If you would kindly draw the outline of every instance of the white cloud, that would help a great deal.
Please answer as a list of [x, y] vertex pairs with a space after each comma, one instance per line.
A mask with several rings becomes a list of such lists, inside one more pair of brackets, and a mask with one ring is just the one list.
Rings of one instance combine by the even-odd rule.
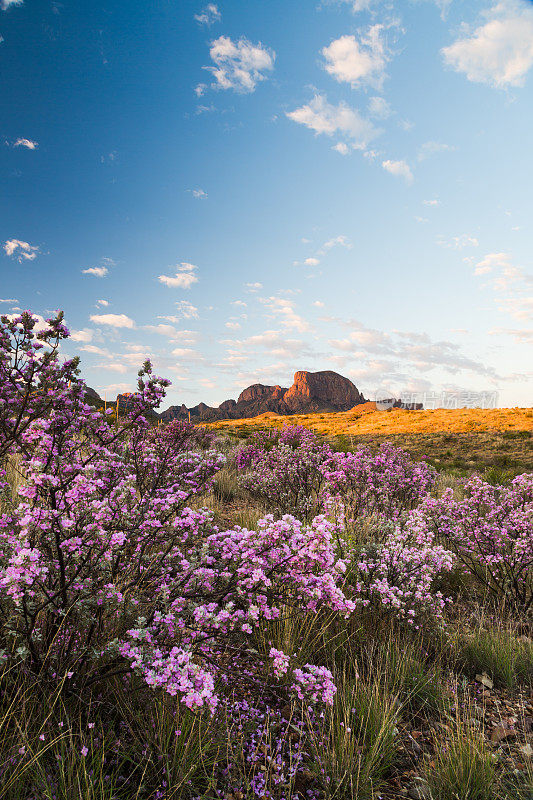
[[533, 296], [525, 297], [515, 297], [517, 296], [502, 299], [500, 309], [508, 313], [516, 319], [523, 319], [525, 320], [533, 318]]
[[247, 303], [241, 300], [234, 300], [236, 301], [231, 301], [231, 304], [235, 306], [242, 307], [247, 307]]
[[1, 0], [0, 3], [0, 8], [4, 11], [8, 9], [12, 6], [16, 6], [21, 5], [23, 4], [23, 0]]
[[241, 325], [239, 322], [233, 321], [229, 321], [225, 323], [225, 327], [231, 330], [239, 330], [241, 329]]
[[98, 267], [94, 267], [82, 270], [82, 273], [85, 274], [92, 275], [99, 278], [103, 278], [107, 275], [109, 271], [106, 266], [100, 266]]
[[210, 2], [200, 13], [194, 15], [194, 19], [200, 24], [207, 25], [209, 26], [221, 20], [221, 14], [216, 4]]
[[175, 303], [177, 309], [182, 318], [187, 319], [196, 319], [199, 317], [199, 313], [198, 308], [188, 301], [184, 300]]
[[4, 303], [8, 304], [17, 303], [19, 302], [18, 299], [14, 298], [0, 298], [0, 303]]
[[360, 41], [353, 35], [344, 35], [333, 41], [321, 51], [326, 61], [325, 68], [327, 72], [339, 82], [347, 82], [353, 87], [364, 85], [370, 85], [380, 89], [385, 77], [385, 70], [388, 58], [382, 34], [384, 29], [382, 25], [377, 24], [370, 27], [365, 35], [361, 35]]
[[109, 356], [109, 352], [95, 345], [87, 344], [80, 348], [81, 352], [86, 352], [92, 354], [96, 354], [102, 356]]
[[318, 259], [314, 257], [309, 257], [304, 260], [304, 265], [309, 266], [316, 266], [320, 263], [319, 259]]
[[424, 205], [429, 206], [435, 207], [440, 205], [440, 201], [437, 199], [430, 199], [428, 200], [424, 200], [423, 203]]
[[395, 176], [402, 177], [410, 184], [413, 180], [413, 175], [409, 166], [405, 160], [386, 160], [382, 162], [382, 167], [388, 172]]
[[533, 64], [533, 7], [531, 3], [518, 0], [504, 0], [485, 13], [486, 22], [470, 33], [441, 50], [445, 62], [456, 71], [464, 73], [470, 81], [489, 84], [494, 87], [518, 87], [524, 84], [526, 74]]
[[26, 138], [19, 138], [14, 142], [13, 147], [19, 147], [21, 146], [25, 148], [30, 150], [34, 150], [38, 148], [38, 143], [34, 141], [30, 140]]
[[325, 306], [324, 302], [320, 301], [321, 300], [317, 300], [313, 302], [313, 306], [317, 307], [318, 308], [322, 308]]
[[191, 348], [177, 348], [172, 351], [172, 355], [184, 360], [201, 360], [203, 358], [199, 352]]
[[466, 234], [452, 237], [450, 240], [446, 240], [442, 237], [437, 238], [437, 244], [444, 247], [458, 250], [463, 249], [466, 247], [479, 247], [479, 242], [476, 237]]
[[[143, 328], [151, 333], [163, 336], [171, 341], [176, 343], [193, 344], [198, 341], [199, 335], [197, 332], [189, 330], [178, 330], [171, 325], [165, 324], [159, 324], [157, 325], [145, 325]], [[177, 317], [173, 319], [177, 321]]]
[[204, 199], [208, 197], [207, 193], [202, 189], [199, 188], [195, 189], [189, 190], [192, 194], [195, 199]]
[[419, 150], [418, 156], [418, 160], [422, 161], [433, 155], [443, 152], [450, 152], [455, 150], [455, 147], [447, 144], [434, 141], [429, 141], [422, 144]]
[[263, 288], [263, 284], [259, 282], [255, 282], [251, 283], [246, 283], [244, 284], [245, 288], [248, 292], [254, 293], [258, 291]]
[[506, 268], [511, 266], [510, 262], [511, 256], [507, 253], [502, 252], [498, 253], [492, 253], [488, 254], [476, 264], [474, 272], [475, 275], [481, 275], [489, 273], [495, 268]]
[[347, 144], [342, 142], [338, 143], [332, 147], [332, 149], [338, 152], [342, 155], [347, 155], [349, 152], [349, 148]]
[[517, 342], [527, 344], [533, 344], [533, 330], [523, 329], [496, 328], [488, 331], [489, 335], [507, 335], [513, 337]]
[[194, 284], [198, 282], [198, 278], [195, 274], [197, 267], [194, 265], [187, 262], [182, 262], [175, 267], [176, 271], [175, 276], [159, 275], [158, 280], [162, 283], [171, 288], [176, 288], [189, 289]]
[[392, 110], [388, 102], [382, 97], [376, 96], [370, 98], [369, 105], [369, 114], [378, 119], [386, 119], [392, 114]]
[[134, 321], [125, 314], [105, 314], [103, 315], [90, 315], [90, 320], [96, 324], [106, 325], [117, 328], [126, 328], [131, 329], [135, 327]]
[[97, 368], [109, 371], [117, 372], [123, 374], [129, 371], [131, 367], [121, 362], [108, 362], [106, 363], [98, 364]]
[[39, 250], [38, 246], [33, 246], [24, 241], [13, 239], [5, 241], [4, 248], [7, 256], [14, 256], [21, 264], [23, 260], [31, 261], [35, 259]]
[[342, 102], [337, 105], [330, 104], [325, 96], [318, 93], [310, 102], [291, 112], [287, 112], [286, 116], [293, 121], [303, 125], [314, 131], [316, 135], [323, 134], [330, 136], [337, 134], [341, 134], [352, 140], [352, 146], [358, 149], [364, 149], [370, 141], [378, 135], [378, 131], [370, 121], [362, 117], [359, 112]]
[[92, 341], [93, 335], [93, 330], [85, 328], [80, 330], [72, 330], [70, 337], [72, 341], [79, 342], [87, 343]]
[[233, 42], [228, 36], [221, 36], [211, 43], [210, 55], [216, 66], [203, 67], [212, 74], [215, 80], [211, 87], [218, 89], [231, 89], [243, 93], [249, 93], [254, 91], [257, 84], [267, 78], [266, 73], [273, 71], [275, 56], [275, 52], [259, 43], [255, 45], [243, 37], [237, 42]]
[[110, 305], [108, 300], [102, 299], [101, 299], [96, 302], [96, 306], [101, 307], [107, 307]]
[[119, 394], [124, 392], [131, 391], [131, 385], [127, 383], [115, 383], [107, 386], [104, 391], [107, 391], [111, 393], [115, 393]]
[[351, 249], [353, 245], [347, 236], [343, 235], [339, 235], [325, 242], [322, 246], [319, 252], [323, 253], [328, 251], [334, 247], [341, 246], [347, 249]]
[[309, 330], [309, 323], [298, 314], [297, 314], [294, 308], [294, 302], [286, 298], [272, 296], [268, 298], [261, 298], [261, 302], [268, 310], [272, 314], [279, 317], [283, 326], [289, 329], [294, 329], [303, 332]]

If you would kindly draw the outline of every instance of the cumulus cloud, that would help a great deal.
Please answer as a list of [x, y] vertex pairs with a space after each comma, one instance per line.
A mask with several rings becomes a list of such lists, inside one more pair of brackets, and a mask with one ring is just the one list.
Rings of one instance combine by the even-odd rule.
[[89, 268], [82, 270], [82, 273], [94, 276], [99, 278], [103, 278], [107, 275], [109, 271], [106, 266], [95, 267]]
[[[250, 93], [254, 91], [258, 83], [266, 79], [268, 73], [273, 70], [275, 58], [275, 52], [259, 43], [254, 45], [244, 37], [235, 42], [229, 37], [221, 36], [211, 43], [210, 54], [215, 66], [203, 67], [216, 79], [211, 88], [226, 90], [230, 89], [242, 93]], [[197, 93], [200, 97], [206, 87], [200, 83], [203, 91]]]
[[194, 284], [198, 282], [198, 278], [195, 273], [198, 268], [194, 265], [187, 262], [182, 262], [175, 266], [176, 272], [174, 276], [162, 275], [158, 275], [158, 280], [162, 283], [171, 288], [176, 288], [189, 289]]
[[86, 343], [91, 342], [93, 337], [93, 330], [85, 328], [80, 330], [72, 330], [70, 333], [70, 338], [72, 341]]
[[325, 95], [317, 94], [310, 102], [290, 112], [286, 112], [286, 116], [293, 121], [314, 131], [316, 135], [323, 134], [330, 136], [341, 135], [350, 139], [352, 147], [359, 149], [364, 149], [370, 141], [376, 137], [379, 132], [374, 126], [372, 122], [362, 117], [360, 113], [343, 102], [336, 105], [328, 103]]
[[221, 14], [216, 4], [210, 2], [200, 13], [194, 15], [194, 19], [200, 24], [209, 26], [221, 20]]
[[34, 150], [38, 148], [38, 143], [34, 141], [30, 140], [26, 138], [19, 138], [14, 142], [13, 147], [23, 147], [30, 150]]
[[382, 162], [382, 166], [386, 171], [395, 176], [404, 178], [408, 184], [413, 181], [413, 175], [409, 166], [405, 160], [386, 160]]
[[7, 256], [13, 257], [21, 263], [25, 260], [31, 261], [35, 259], [39, 250], [38, 246], [33, 246], [27, 242], [15, 239], [7, 240], [4, 245], [4, 249]]
[[96, 305], [96, 306], [101, 307], [107, 307], [110, 305], [108, 300], [103, 299], [97, 300]]
[[91, 315], [90, 320], [96, 324], [104, 325], [116, 328], [126, 328], [131, 329], [135, 327], [134, 321], [125, 314], [104, 314], [102, 315]]
[[388, 57], [383, 36], [384, 26], [377, 24], [370, 27], [366, 33], [360, 35], [359, 39], [352, 35], [344, 35], [333, 41], [321, 51], [325, 59], [325, 70], [339, 82], [347, 82], [353, 87], [368, 85], [380, 89], [383, 84]]
[[530, 3], [517, 0], [503, 0], [484, 13], [486, 21], [470, 33], [462, 36], [449, 46], [441, 50], [445, 62], [456, 71], [465, 74], [469, 81], [487, 84], [497, 88], [524, 86], [525, 76], [533, 64], [533, 7]]

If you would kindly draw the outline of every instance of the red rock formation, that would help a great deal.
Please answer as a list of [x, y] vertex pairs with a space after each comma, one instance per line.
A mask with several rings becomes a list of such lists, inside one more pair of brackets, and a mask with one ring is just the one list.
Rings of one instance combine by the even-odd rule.
[[291, 411], [303, 410], [311, 406], [316, 406], [318, 411], [322, 408], [329, 410], [347, 410], [355, 405], [364, 401], [363, 397], [352, 382], [348, 379], [332, 371], [325, 371], [313, 373], [305, 371], [297, 371], [294, 376], [294, 382], [292, 386], [284, 395], [284, 402]]
[[274, 412], [280, 414], [321, 411], [345, 411], [364, 401], [364, 397], [350, 380], [332, 371], [313, 372], [299, 371], [294, 374], [294, 384], [288, 389], [278, 385], [272, 386], [257, 384], [251, 385], [241, 392], [237, 400], [226, 400], [217, 408], [209, 407], [202, 403], [190, 409], [183, 406], [174, 406], [161, 413], [162, 419], [188, 418], [190, 410], [191, 421], [208, 421], [216, 419], [255, 417], [266, 412]]

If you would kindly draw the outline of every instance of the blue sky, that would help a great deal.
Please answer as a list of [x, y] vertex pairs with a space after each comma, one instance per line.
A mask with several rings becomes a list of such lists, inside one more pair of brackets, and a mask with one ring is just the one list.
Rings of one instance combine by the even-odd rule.
[[168, 403], [220, 403], [253, 382], [291, 384], [295, 369], [332, 369], [350, 377], [368, 397], [385, 386], [393, 392], [450, 388], [499, 391], [500, 405], [531, 405], [531, 275], [532, 255], [533, 3], [522, 0], [391, 1], [385, 0], [221, 0], [215, 4], [184, 0], [57, 2], [49, 0], [0, 0], [2, 116], [0, 122], [0, 307], [5, 314], [26, 307], [43, 316], [62, 307], [74, 336], [66, 352], [79, 352], [86, 381], [103, 394], [131, 389], [141, 360], [150, 355], [158, 372], [172, 379]]

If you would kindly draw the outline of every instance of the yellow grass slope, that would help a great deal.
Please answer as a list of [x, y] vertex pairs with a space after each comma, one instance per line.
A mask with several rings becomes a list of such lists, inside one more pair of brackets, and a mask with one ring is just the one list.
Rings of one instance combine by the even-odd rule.
[[388, 411], [376, 410], [375, 403], [369, 402], [345, 412], [331, 413], [300, 414], [284, 416], [269, 412], [254, 418], [234, 420], [226, 420], [210, 423], [209, 427], [219, 428], [262, 427], [280, 427], [285, 424], [295, 424], [302, 425], [324, 435], [354, 434], [365, 434], [387, 435], [419, 433], [423, 434], [443, 432], [448, 433], [471, 433], [513, 431], [533, 431], [533, 410], [526, 408], [432, 410], [410, 411], [399, 409]]

